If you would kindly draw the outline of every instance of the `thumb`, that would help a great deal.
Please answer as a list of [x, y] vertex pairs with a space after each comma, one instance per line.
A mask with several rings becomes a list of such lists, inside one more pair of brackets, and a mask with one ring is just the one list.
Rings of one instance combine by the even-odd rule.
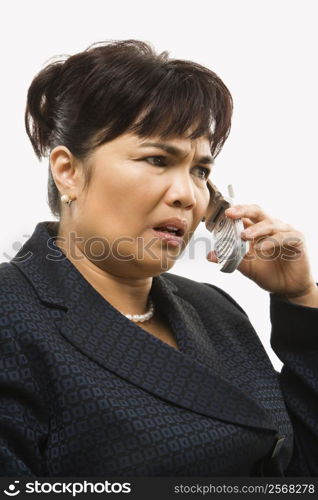
[[213, 250], [209, 252], [206, 257], [208, 261], [210, 261], [215, 263], [219, 262], [218, 261], [217, 257], [214, 251]]

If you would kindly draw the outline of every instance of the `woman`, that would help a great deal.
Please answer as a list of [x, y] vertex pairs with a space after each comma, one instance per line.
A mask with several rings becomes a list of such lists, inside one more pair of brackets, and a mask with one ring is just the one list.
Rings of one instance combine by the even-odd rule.
[[[317, 348], [318, 290], [310, 270], [302, 235], [290, 226], [265, 214], [259, 206], [243, 205], [228, 209], [227, 215], [234, 219], [242, 216], [246, 230], [242, 237], [250, 241], [250, 250], [238, 269], [271, 293], [272, 347], [285, 364], [281, 374], [275, 372], [245, 313], [231, 297], [217, 287], [168, 273], [210, 206], [208, 179], [214, 160], [229, 133], [232, 108], [231, 94], [215, 73], [193, 62], [168, 59], [168, 53], [157, 55], [148, 44], [134, 40], [101, 43], [67, 59], [51, 63], [36, 76], [29, 88], [26, 113], [26, 130], [38, 157], [50, 155], [48, 191], [49, 207], [58, 220], [38, 223], [33, 234], [11, 262], [0, 265], [1, 299], [1, 475], [58, 476], [200, 476], [315, 475], [317, 471]], [[217, 257], [212, 253], [207, 256], [214, 263]], [[262, 253], [256, 247], [263, 243]]]

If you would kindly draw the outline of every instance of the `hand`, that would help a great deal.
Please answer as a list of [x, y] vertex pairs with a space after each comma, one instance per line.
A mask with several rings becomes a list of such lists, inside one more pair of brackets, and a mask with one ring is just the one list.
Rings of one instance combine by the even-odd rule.
[[[238, 268], [240, 272], [252, 280], [264, 289], [296, 303], [318, 307], [318, 289], [311, 273], [303, 234], [287, 224], [266, 214], [258, 205], [235, 205], [225, 211], [226, 216], [236, 219], [241, 217], [244, 225], [244, 230], [241, 238], [250, 242], [250, 248]], [[207, 255], [208, 261], [217, 262], [216, 254], [212, 251]]]

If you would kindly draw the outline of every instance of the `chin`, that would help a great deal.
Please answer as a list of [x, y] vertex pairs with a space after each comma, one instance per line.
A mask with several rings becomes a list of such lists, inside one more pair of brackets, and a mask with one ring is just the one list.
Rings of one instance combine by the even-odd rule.
[[138, 266], [139, 270], [139, 272], [145, 276], [158, 276], [170, 270], [174, 265], [177, 259], [173, 259], [169, 258], [167, 260], [163, 259], [162, 261], [156, 260], [158, 261], [145, 261], [141, 262]]

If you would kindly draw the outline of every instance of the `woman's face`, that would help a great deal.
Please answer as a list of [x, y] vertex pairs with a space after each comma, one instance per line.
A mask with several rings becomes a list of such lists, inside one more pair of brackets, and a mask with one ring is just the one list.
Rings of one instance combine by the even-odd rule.
[[[87, 166], [92, 168], [92, 177], [88, 190], [76, 193], [76, 200], [71, 207], [64, 206], [66, 213], [72, 214], [68, 224], [79, 239], [76, 244], [86, 256], [100, 268], [118, 276], [135, 277], [145, 277], [158, 275], [172, 267], [179, 255], [184, 249], [205, 213], [209, 200], [207, 180], [212, 164], [209, 140], [204, 137], [193, 140], [182, 137], [175, 137], [164, 140], [157, 136], [145, 139], [131, 133], [127, 133], [108, 143], [96, 148], [83, 167]], [[173, 216], [186, 222], [186, 230], [181, 239], [182, 245], [174, 245], [159, 237], [154, 228]]]

